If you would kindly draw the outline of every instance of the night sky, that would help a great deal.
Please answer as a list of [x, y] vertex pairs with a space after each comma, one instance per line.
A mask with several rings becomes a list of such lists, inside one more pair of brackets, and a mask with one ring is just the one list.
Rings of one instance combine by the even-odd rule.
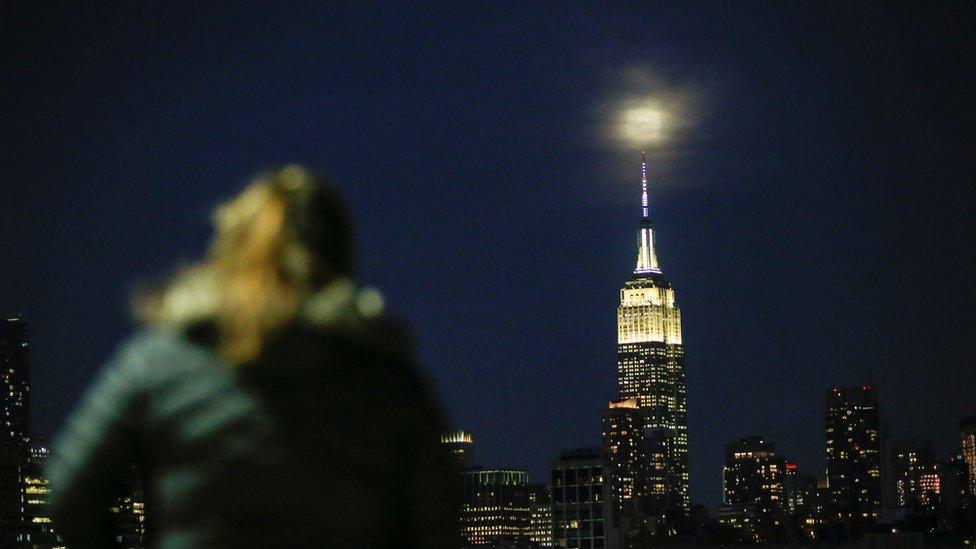
[[608, 139], [606, 129], [627, 97], [660, 98], [674, 109], [675, 132], [650, 146], [651, 214], [657, 230], [659, 259], [682, 307], [687, 366], [692, 498], [713, 507], [719, 502], [724, 444], [760, 432], [811, 473], [823, 469], [823, 392], [834, 385], [875, 384], [894, 437], [932, 437], [943, 457], [953, 450], [959, 417], [976, 413], [974, 191], [974, 3], [907, 9], [876, 4], [763, 3], [505, 4], [350, 4], [340, 7], [253, 9], [215, 3], [41, 12], [31, 3], [3, 3], [0, 12], [5, 146], [0, 199], [0, 314], [21, 314], [32, 324], [34, 429], [51, 434], [114, 346], [132, 330], [126, 304], [133, 287], [201, 254], [209, 234], [208, 211], [262, 168], [294, 161], [324, 170], [346, 191], [358, 217], [361, 279], [382, 289], [392, 310], [411, 321], [426, 366], [454, 424], [475, 433], [478, 461], [489, 466], [523, 466], [540, 482], [561, 448], [600, 443], [600, 414], [616, 392], [615, 317], [619, 289], [634, 267], [639, 200], [639, 146]]

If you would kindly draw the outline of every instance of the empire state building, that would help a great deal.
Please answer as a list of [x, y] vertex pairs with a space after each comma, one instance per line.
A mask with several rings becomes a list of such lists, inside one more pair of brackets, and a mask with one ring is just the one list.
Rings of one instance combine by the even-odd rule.
[[686, 377], [681, 327], [681, 312], [676, 303], [674, 290], [661, 271], [655, 249], [654, 232], [649, 215], [646, 159], [642, 150], [641, 176], [642, 184], [642, 213], [639, 223], [636, 267], [620, 292], [620, 302], [617, 312], [617, 353], [618, 399], [611, 403], [603, 418], [603, 439], [610, 467], [611, 495], [619, 526], [638, 528], [652, 521], [662, 533], [678, 529], [682, 517], [690, 511], [686, 398]]

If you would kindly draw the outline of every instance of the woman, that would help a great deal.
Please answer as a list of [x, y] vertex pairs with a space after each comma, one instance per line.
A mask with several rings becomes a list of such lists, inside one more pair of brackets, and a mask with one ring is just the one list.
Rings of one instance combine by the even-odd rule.
[[383, 303], [377, 292], [358, 289], [350, 280], [353, 264], [351, 225], [345, 207], [335, 189], [295, 166], [260, 176], [235, 199], [215, 211], [216, 232], [207, 260], [181, 271], [160, 290], [137, 300], [136, 313], [146, 326], [107, 365], [56, 441], [48, 471], [55, 527], [71, 548], [109, 546], [117, 532], [109, 508], [114, 505], [124, 478], [134, 469], [144, 471], [150, 546], [164, 548], [269, 547], [457, 547], [454, 484], [438, 443], [442, 420], [417, 371], [403, 329], [379, 312]]

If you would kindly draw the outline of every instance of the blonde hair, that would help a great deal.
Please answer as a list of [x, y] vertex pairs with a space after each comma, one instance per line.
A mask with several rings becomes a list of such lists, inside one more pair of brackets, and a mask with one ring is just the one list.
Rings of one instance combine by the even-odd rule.
[[215, 230], [207, 258], [200, 262], [182, 269], [158, 291], [137, 298], [134, 309], [138, 318], [154, 326], [185, 329], [208, 322], [214, 330], [216, 351], [233, 365], [248, 362], [260, 354], [269, 335], [295, 318], [308, 296], [328, 283], [352, 273], [351, 226], [343, 200], [329, 184], [297, 166], [289, 166], [257, 177], [235, 198], [217, 208], [213, 215]]

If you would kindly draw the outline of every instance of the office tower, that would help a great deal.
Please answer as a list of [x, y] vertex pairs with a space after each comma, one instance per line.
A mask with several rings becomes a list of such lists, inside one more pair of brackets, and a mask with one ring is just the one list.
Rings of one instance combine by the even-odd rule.
[[897, 507], [908, 508], [918, 511], [935, 511], [934, 504], [938, 499], [932, 497], [940, 492], [939, 473], [931, 441], [923, 441], [915, 439], [894, 440], [890, 445], [889, 472], [888, 477], [891, 484], [892, 502]]
[[787, 459], [776, 454], [774, 445], [764, 440], [762, 436], [750, 436], [727, 445], [725, 465], [723, 471], [723, 506], [727, 517], [738, 514], [741, 519], [734, 526], [747, 528], [753, 541], [764, 541], [773, 538], [776, 531], [785, 525], [784, 519], [788, 508], [786, 489]]
[[976, 416], [964, 418], [960, 423], [960, 440], [961, 452], [967, 468], [967, 486], [969, 498], [976, 499]]
[[552, 462], [551, 469], [553, 546], [559, 548], [599, 549], [620, 547], [619, 537], [610, 523], [610, 506], [606, 497], [609, 487], [603, 453], [600, 448], [580, 448], [562, 452], [559, 458]]
[[47, 440], [41, 435], [33, 434], [30, 439], [26, 464], [23, 471], [22, 524], [18, 539], [21, 546], [33, 549], [52, 549], [63, 546], [60, 536], [56, 533], [54, 524], [47, 509], [47, 502], [49, 491], [48, 481], [44, 474], [44, 467], [49, 456]]
[[817, 484], [817, 476], [802, 472], [795, 463], [787, 461], [785, 465], [785, 472], [784, 483], [787, 514], [792, 517], [803, 517], [811, 513], [811, 507], [816, 496]]
[[530, 522], [530, 508], [528, 492], [528, 473], [521, 469], [487, 469], [473, 468], [459, 471], [462, 490], [462, 504], [460, 516], [461, 533], [464, 546], [481, 546], [506, 542], [519, 542], [527, 539]]
[[441, 436], [441, 444], [446, 448], [454, 468], [459, 469], [470, 468], [474, 466], [473, 455], [473, 438], [471, 433], [461, 430], [456, 430]]
[[548, 548], [553, 546], [552, 539], [552, 511], [551, 492], [549, 487], [541, 483], [533, 483], [528, 485], [529, 521], [527, 532], [527, 538], [530, 544], [542, 548]]
[[[675, 523], [690, 512], [686, 400], [686, 379], [681, 330], [681, 317], [673, 289], [662, 273], [656, 254], [652, 224], [649, 216], [646, 163], [642, 154], [642, 206], [639, 224], [636, 267], [620, 292], [620, 303], [617, 313], [618, 335], [618, 402], [636, 400], [637, 414], [609, 408], [608, 413], [623, 421], [623, 416], [634, 414], [633, 425], [640, 427], [642, 443], [648, 448], [636, 454], [638, 459], [655, 458], [655, 463], [625, 464], [633, 443], [620, 440], [604, 440], [604, 446], [610, 448], [624, 444], [626, 451], [613, 456], [613, 475], [621, 477], [611, 483], [619, 500], [616, 506], [622, 510], [630, 504], [627, 493], [645, 504], [640, 510], [644, 515]], [[645, 494], [635, 476], [639, 470], [655, 477], [647, 480], [650, 490]], [[610, 429], [608, 436], [620, 438]]]
[[121, 493], [114, 506], [110, 510], [113, 515], [120, 545], [124, 549], [142, 549], [146, 547], [147, 531], [147, 516], [145, 502], [145, 481], [147, 470], [132, 465], [123, 479]]
[[4, 385], [0, 395], [0, 481], [0, 548], [14, 544], [21, 531], [22, 515], [21, 502], [23, 486], [22, 479], [27, 460], [27, 446], [30, 436], [30, 349], [28, 324], [17, 316], [0, 320], [0, 379]]
[[29, 324], [17, 317], [0, 321], [0, 375], [4, 388], [0, 395], [0, 421], [3, 421], [3, 437], [19, 442], [25, 447], [29, 441], [31, 432], [30, 409], [30, 361]]
[[870, 522], [876, 517], [881, 504], [881, 447], [882, 435], [877, 391], [869, 385], [859, 387], [845, 388], [837, 387], [826, 392], [826, 454], [827, 480], [831, 492], [832, 518], [843, 521]]

